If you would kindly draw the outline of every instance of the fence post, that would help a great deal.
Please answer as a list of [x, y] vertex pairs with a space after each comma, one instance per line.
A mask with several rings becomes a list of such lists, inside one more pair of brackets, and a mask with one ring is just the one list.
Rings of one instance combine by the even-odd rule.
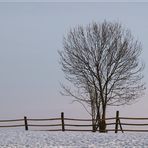
[[123, 134], [124, 132], [122, 128], [122, 126], [119, 118], [119, 122], [120, 128], [122, 132]]
[[116, 118], [115, 129], [115, 133], [119, 132], [118, 131], [118, 127], [119, 117], [119, 111], [116, 111]]
[[62, 131], [65, 131], [64, 118], [64, 112], [61, 112], [61, 117], [62, 127]]
[[27, 117], [25, 115], [24, 117], [25, 129], [25, 130], [29, 130], [28, 129]]

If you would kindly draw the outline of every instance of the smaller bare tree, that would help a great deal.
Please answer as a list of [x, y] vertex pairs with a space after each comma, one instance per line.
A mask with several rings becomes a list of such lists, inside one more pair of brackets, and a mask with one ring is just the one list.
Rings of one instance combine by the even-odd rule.
[[66, 95], [74, 96], [75, 100], [83, 104], [87, 104], [90, 108], [92, 118], [93, 128], [95, 132], [99, 126], [100, 133], [106, 130], [106, 123], [105, 119], [106, 115], [106, 109], [108, 105], [116, 106], [120, 105], [129, 104], [141, 96], [144, 89], [144, 84], [142, 81], [143, 76], [142, 71], [144, 67], [139, 58], [142, 48], [140, 42], [134, 39], [129, 30], [124, 29], [121, 24], [117, 23], [108, 22], [104, 21], [104, 22], [99, 24], [95, 23], [90, 24], [85, 28], [81, 26], [71, 29], [67, 35], [64, 39], [64, 50], [59, 52], [61, 60], [62, 69], [65, 74], [67, 80], [72, 83], [74, 87], [78, 91], [74, 92], [68, 88], [63, 85]]

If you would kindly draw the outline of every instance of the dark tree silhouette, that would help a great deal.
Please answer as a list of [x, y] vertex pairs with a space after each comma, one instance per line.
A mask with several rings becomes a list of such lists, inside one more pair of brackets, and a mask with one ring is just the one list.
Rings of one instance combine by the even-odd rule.
[[128, 29], [124, 29], [121, 24], [114, 22], [109, 22], [105, 21], [99, 24], [95, 23], [90, 24], [85, 28], [81, 26], [76, 27], [70, 30], [64, 38], [64, 51], [59, 51], [60, 57], [60, 61], [62, 66], [62, 70], [65, 74], [66, 79], [73, 84], [74, 88], [78, 91], [74, 91], [64, 85], [62, 85], [65, 95], [69, 95], [75, 97], [74, 101], [77, 101], [84, 105], [88, 105], [86, 108], [90, 107], [90, 113], [92, 117], [93, 129], [95, 132], [99, 126], [100, 132], [105, 132], [106, 128], [106, 123], [105, 119], [106, 115], [106, 108], [108, 105], [119, 106], [117, 105], [131, 104], [135, 100], [140, 97], [143, 93], [144, 88], [144, 84], [142, 81], [143, 76], [142, 71], [144, 68], [143, 63], [139, 59], [140, 54], [142, 49], [141, 44], [138, 40], [135, 40], [131, 33]]

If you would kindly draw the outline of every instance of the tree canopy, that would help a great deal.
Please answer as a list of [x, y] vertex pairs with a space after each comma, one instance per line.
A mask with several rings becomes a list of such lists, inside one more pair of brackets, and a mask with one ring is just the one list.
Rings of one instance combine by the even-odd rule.
[[109, 105], [120, 105], [129, 104], [136, 100], [143, 94], [143, 90], [145, 89], [143, 81], [143, 76], [142, 72], [144, 68], [144, 64], [140, 60], [140, 56], [142, 49], [141, 43], [137, 40], [132, 35], [129, 29], [125, 29], [120, 23], [103, 21], [105, 22], [99, 23], [94, 22], [86, 27], [78, 26], [70, 30], [64, 38], [63, 44], [64, 50], [59, 51], [62, 70], [65, 74], [66, 79], [75, 87], [77, 91], [75, 92], [63, 85], [64, 90], [66, 94], [74, 97], [76, 101], [87, 104], [90, 107], [91, 111], [92, 118], [96, 120], [95, 124], [99, 124], [99, 119], [105, 119], [106, 113], [106, 107]]

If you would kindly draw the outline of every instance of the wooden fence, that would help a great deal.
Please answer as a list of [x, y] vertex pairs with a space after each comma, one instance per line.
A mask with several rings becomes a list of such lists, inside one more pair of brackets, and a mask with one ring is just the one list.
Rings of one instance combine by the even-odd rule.
[[[92, 121], [91, 119], [78, 119], [68, 118], [64, 117], [64, 113], [62, 111], [61, 115], [62, 116], [58, 118], [42, 119], [31, 119], [26, 117], [26, 115], [23, 119], [7, 120], [0, 120], [0, 128], [4, 128], [21, 127], [25, 128], [25, 130], [32, 130], [32, 127], [36, 127], [37, 129], [35, 130], [50, 131], [93, 131]], [[119, 115], [119, 111], [116, 112], [116, 117], [110, 118], [106, 118], [106, 123], [107, 127], [106, 132], [110, 132], [111, 131], [117, 133], [120, 131], [123, 132], [148, 132], [148, 118], [139, 118], [121, 117]], [[147, 126], [147, 129], [133, 129], [133, 127], [144, 127]], [[39, 126], [41, 128], [46, 127], [46, 129], [38, 129]], [[136, 123], [135, 121], [140, 121], [140, 123]], [[147, 123], [143, 123], [144, 119]], [[126, 128], [127, 126], [131, 128], [128, 129]], [[48, 123], [50, 122], [55, 122], [53, 123]], [[82, 123], [86, 122], [83, 125]], [[85, 129], [81, 129], [84, 128], [85, 126]], [[126, 122], [129, 121], [131, 122]], [[54, 123], [57, 122], [59, 123]], [[133, 122], [134, 120], [134, 124]], [[86, 123], [87, 121], [87, 125]], [[81, 122], [81, 125], [80, 123]]]

